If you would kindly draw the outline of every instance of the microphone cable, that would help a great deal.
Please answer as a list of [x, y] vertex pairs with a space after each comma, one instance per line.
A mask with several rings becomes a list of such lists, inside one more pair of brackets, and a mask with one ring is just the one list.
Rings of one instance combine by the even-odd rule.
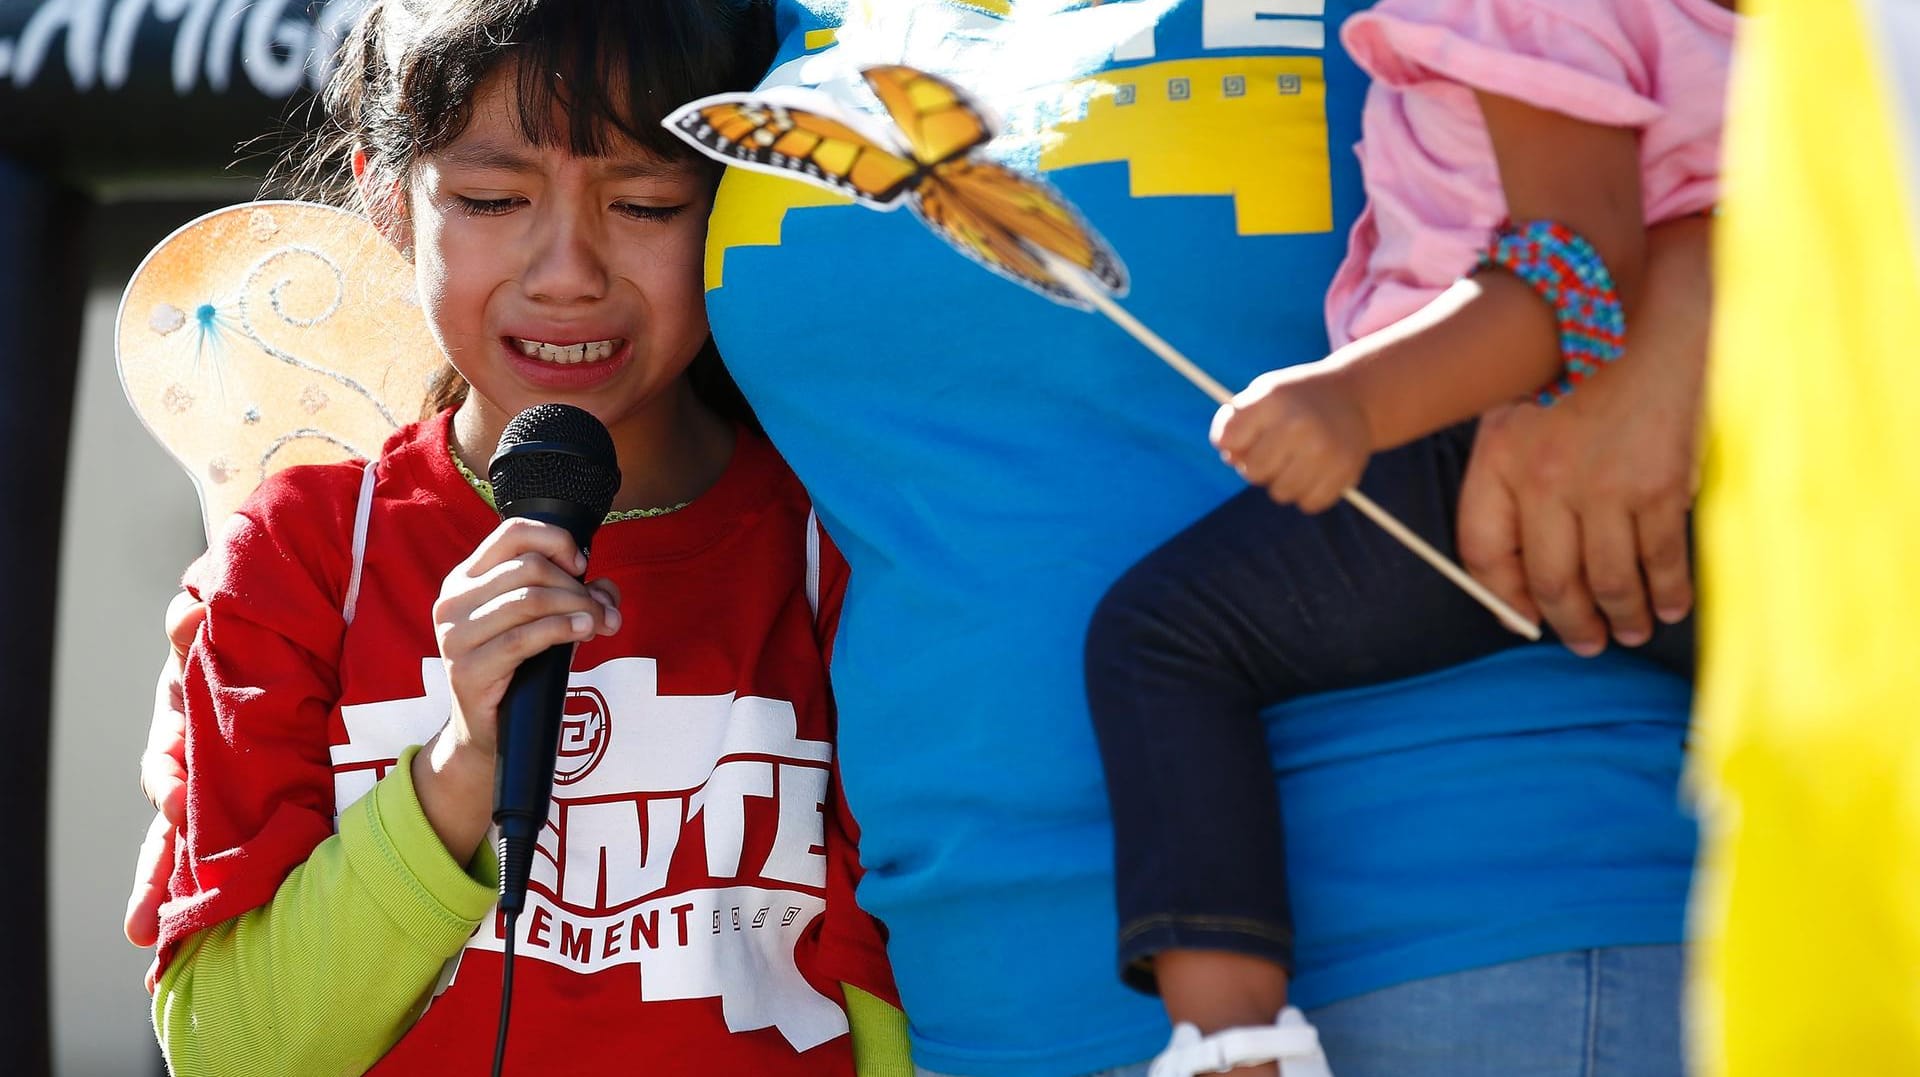
[[515, 909], [505, 914], [506, 934], [502, 970], [502, 992], [499, 1007], [499, 1018], [491, 1077], [501, 1077], [502, 1073], [510, 1023], [510, 1012], [512, 999], [516, 928], [519, 910]]
[[520, 910], [516, 908], [507, 913], [507, 948], [499, 963], [499, 1031], [493, 1034], [493, 1077], [498, 1077], [502, 1066], [507, 1064], [507, 1017], [513, 1016], [513, 937], [516, 923], [520, 920]]
[[536, 834], [529, 830], [523, 818], [515, 817], [502, 820], [496, 844], [499, 873], [499, 909], [504, 916], [505, 931], [499, 1023], [491, 1075], [501, 1077], [509, 1029], [518, 918], [524, 907], [526, 881], [529, 875]]

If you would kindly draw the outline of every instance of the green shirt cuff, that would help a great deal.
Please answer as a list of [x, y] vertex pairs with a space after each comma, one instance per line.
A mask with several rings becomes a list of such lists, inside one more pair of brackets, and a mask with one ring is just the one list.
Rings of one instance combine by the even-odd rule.
[[368, 883], [384, 914], [400, 929], [428, 950], [448, 953], [471, 934], [495, 903], [493, 856], [484, 846], [469, 868], [459, 864], [448, 852], [421, 809], [411, 777], [411, 763], [419, 747], [406, 748], [390, 773], [340, 817], [340, 834], [350, 867]]
[[907, 1020], [902, 1011], [858, 987], [842, 983], [852, 1043], [857, 1077], [913, 1077], [915, 1070], [911, 1060]]

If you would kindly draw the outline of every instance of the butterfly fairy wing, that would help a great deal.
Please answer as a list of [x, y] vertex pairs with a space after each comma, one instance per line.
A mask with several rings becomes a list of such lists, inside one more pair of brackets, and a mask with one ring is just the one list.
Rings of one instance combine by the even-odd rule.
[[420, 416], [430, 378], [442, 360], [415, 299], [412, 269], [365, 219], [343, 210], [310, 203], [270, 201], [228, 207], [199, 218], [173, 233], [148, 255], [129, 281], [117, 315], [115, 348], [123, 389], [142, 423], [188, 473], [198, 492], [209, 537], [267, 475], [287, 465], [372, 456], [398, 427]]
[[1060, 195], [1045, 184], [990, 161], [962, 158], [938, 167], [914, 193], [912, 204], [924, 221], [952, 245], [988, 267], [1059, 302], [1086, 309], [1087, 303], [1055, 279], [1030, 249], [1044, 249], [1079, 267], [1111, 294], [1124, 295], [1129, 285], [1125, 266], [1101, 236], [1092, 230]]
[[956, 157], [989, 140], [995, 132], [980, 109], [961, 89], [938, 77], [907, 66], [893, 65], [864, 68], [861, 73], [901, 132], [913, 157], [925, 165], [934, 165]]
[[915, 162], [894, 152], [879, 139], [861, 131], [819, 108], [808, 108], [753, 94], [724, 94], [697, 100], [674, 111], [663, 121], [668, 129], [707, 155], [726, 164], [804, 180], [850, 196], [867, 205], [888, 210], [896, 207], [901, 194], [919, 180], [920, 170]]

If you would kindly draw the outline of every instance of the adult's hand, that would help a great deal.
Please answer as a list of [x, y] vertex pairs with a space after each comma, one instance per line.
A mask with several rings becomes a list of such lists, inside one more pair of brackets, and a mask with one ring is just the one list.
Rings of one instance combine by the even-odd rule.
[[124, 928], [127, 938], [137, 946], [152, 946], [158, 939], [158, 909], [165, 897], [174, 858], [175, 839], [185, 820], [185, 722], [183, 675], [185, 654], [206, 614], [206, 607], [184, 591], [171, 600], [164, 619], [171, 649], [157, 683], [148, 743], [140, 763], [142, 790], [157, 810], [137, 857], [133, 886], [126, 909]]
[[1685, 617], [1694, 602], [1686, 520], [1698, 483], [1698, 432], [1711, 299], [1708, 219], [1695, 217], [1664, 224], [1651, 232], [1644, 286], [1622, 358], [1550, 409], [1520, 403], [1485, 415], [1472, 452], [1459, 506], [1458, 541], [1463, 562], [1476, 578], [1524, 613], [1544, 617], [1570, 649], [1587, 657], [1604, 651], [1609, 634], [1622, 645], [1639, 645], [1651, 635], [1654, 616], [1669, 624]]

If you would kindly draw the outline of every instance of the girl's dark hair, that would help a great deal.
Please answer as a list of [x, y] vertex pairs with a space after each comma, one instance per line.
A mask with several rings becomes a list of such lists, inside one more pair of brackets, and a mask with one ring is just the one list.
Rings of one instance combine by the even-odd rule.
[[[448, 145], [466, 129], [476, 88], [497, 70], [512, 70], [519, 124], [528, 143], [584, 156], [605, 155], [621, 138], [663, 158], [709, 164], [659, 124], [671, 110], [696, 97], [753, 87], [770, 64], [775, 40], [766, 0], [377, 0], [344, 40], [323, 98], [318, 129], [296, 149], [280, 184], [297, 196], [347, 205], [357, 199], [350, 166], [355, 153], [364, 153], [369, 172], [398, 181], [406, 179], [419, 157]], [[751, 416], [709, 341], [688, 374], [710, 406], [751, 423]], [[467, 387], [450, 365], [435, 377], [427, 403], [428, 415], [460, 402]]]

